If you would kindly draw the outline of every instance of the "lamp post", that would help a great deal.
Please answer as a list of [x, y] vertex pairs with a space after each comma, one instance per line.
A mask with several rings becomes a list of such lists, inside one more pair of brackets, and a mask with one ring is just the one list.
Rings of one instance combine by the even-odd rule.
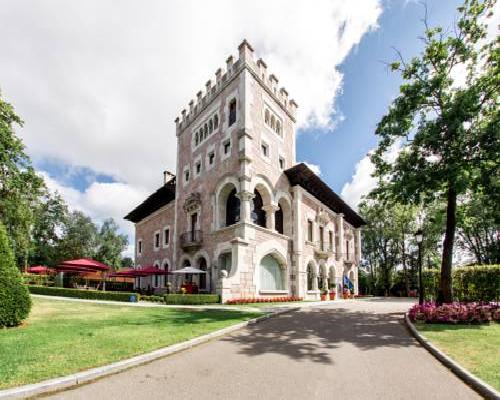
[[415, 234], [415, 238], [418, 246], [418, 260], [419, 282], [419, 305], [422, 305], [424, 301], [424, 291], [422, 277], [422, 251], [423, 231], [419, 228]]

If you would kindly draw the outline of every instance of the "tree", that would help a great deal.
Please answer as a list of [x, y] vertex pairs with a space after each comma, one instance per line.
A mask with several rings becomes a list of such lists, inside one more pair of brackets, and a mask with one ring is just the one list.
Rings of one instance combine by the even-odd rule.
[[55, 265], [59, 259], [57, 252], [58, 247], [67, 218], [68, 211], [65, 202], [58, 193], [52, 194], [46, 189], [43, 196], [34, 210], [34, 220], [31, 235], [31, 245], [29, 261], [30, 265]]
[[27, 287], [23, 284], [20, 272], [16, 266], [11, 246], [8, 239], [5, 227], [0, 222], [0, 327], [9, 327], [19, 325], [29, 314], [31, 307], [31, 299]]
[[129, 268], [134, 266], [134, 260], [130, 257], [123, 257], [121, 261], [121, 268]]
[[14, 125], [22, 126], [22, 122], [10, 104], [2, 100], [0, 95], [0, 222], [3, 223], [8, 234], [17, 265], [26, 265], [30, 246], [30, 231], [33, 220], [33, 210], [44, 186], [43, 180], [36, 174], [27, 155], [24, 151], [24, 146], [20, 139], [15, 135]]
[[459, 247], [473, 255], [474, 255], [477, 264], [500, 264], [500, 242], [499, 221], [499, 213], [497, 204], [491, 204], [486, 196], [480, 194], [476, 194], [458, 205], [458, 243]]
[[[496, 188], [500, 150], [500, 140], [498, 132], [499, 114], [496, 102], [500, 85], [498, 70], [499, 52], [494, 43], [482, 44], [486, 36], [486, 27], [480, 20], [491, 13], [495, 0], [466, 0], [463, 6], [459, 8], [459, 17], [453, 32], [445, 32], [441, 27], [430, 28], [425, 20], [424, 50], [421, 55], [405, 62], [401, 56], [399, 61], [391, 64], [392, 69], [400, 72], [404, 81], [400, 88], [400, 93], [377, 126], [376, 133], [380, 138], [379, 145], [370, 158], [375, 165], [375, 173], [381, 181], [376, 194], [381, 197], [406, 204], [418, 204], [434, 203], [438, 198], [446, 202], [446, 225], [441, 264], [441, 277], [438, 301], [451, 302], [453, 298], [451, 277], [452, 259], [456, 227], [457, 197], [470, 189], [477, 190], [481, 187]], [[384, 154], [398, 142], [402, 149], [394, 163], [388, 162]], [[459, 87], [452, 76], [461, 66], [467, 70], [466, 84]], [[488, 168], [495, 173], [484, 174]]]
[[57, 247], [57, 262], [70, 259], [81, 258], [95, 258], [97, 247], [97, 229], [95, 225], [89, 217], [79, 211], [73, 211], [68, 216], [65, 224], [63, 228], [62, 236]]
[[99, 261], [111, 266], [118, 268], [121, 268], [122, 259], [121, 254], [125, 249], [128, 243], [127, 235], [118, 234], [118, 226], [112, 218], [104, 220], [97, 238], [98, 246], [95, 258]]

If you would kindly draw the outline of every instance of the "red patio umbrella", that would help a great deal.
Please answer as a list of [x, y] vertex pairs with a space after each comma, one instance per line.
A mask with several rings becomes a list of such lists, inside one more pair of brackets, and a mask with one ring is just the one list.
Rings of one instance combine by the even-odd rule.
[[31, 266], [27, 268], [27, 272], [31, 273], [40, 274], [47, 274], [51, 272], [51, 270], [49, 267], [40, 265], [36, 265], [38, 266]]
[[163, 270], [155, 266], [146, 266], [148, 267], [143, 267], [139, 269], [132, 269], [122, 270], [108, 276], [115, 277], [143, 277], [155, 275], [168, 275], [172, 273], [167, 270]]
[[90, 271], [109, 271], [110, 267], [102, 263], [92, 259], [88, 258], [79, 259], [63, 261], [57, 268], [73, 268], [73, 267], [86, 269]]

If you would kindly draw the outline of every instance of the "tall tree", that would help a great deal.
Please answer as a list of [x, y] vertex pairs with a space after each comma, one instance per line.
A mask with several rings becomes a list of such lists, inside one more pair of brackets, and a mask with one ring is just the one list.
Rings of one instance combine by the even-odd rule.
[[29, 264], [34, 265], [53, 265], [58, 261], [57, 250], [66, 221], [68, 211], [65, 202], [58, 193], [52, 194], [49, 190], [45, 190], [34, 210], [34, 219], [31, 231], [31, 246], [29, 260]]
[[0, 94], [0, 220], [4, 225], [8, 234], [17, 265], [26, 266], [30, 245], [30, 231], [33, 220], [33, 210], [44, 186], [43, 180], [36, 174], [26, 153], [22, 141], [15, 135], [14, 126], [22, 126], [22, 121], [16, 114], [12, 106], [3, 100]]
[[[499, 113], [496, 103], [500, 87], [498, 66], [499, 52], [495, 41], [482, 46], [486, 36], [486, 25], [481, 22], [492, 11], [495, 0], [466, 0], [459, 9], [459, 17], [454, 30], [447, 32], [439, 27], [429, 27], [425, 18], [424, 50], [421, 55], [406, 62], [403, 58], [391, 64], [391, 68], [401, 72], [404, 82], [400, 88], [400, 93], [378, 125], [375, 133], [381, 138], [378, 147], [371, 157], [381, 184], [377, 194], [403, 203], [424, 204], [441, 197], [446, 203], [446, 225], [441, 266], [441, 276], [438, 302], [451, 302], [453, 298], [451, 277], [452, 259], [456, 227], [457, 197], [468, 189], [483, 186], [496, 187], [489, 177], [482, 174], [488, 167], [493, 167], [497, 177], [500, 148], [500, 140], [498, 131]], [[394, 163], [389, 163], [384, 156], [395, 143], [399, 143], [403, 147]], [[459, 67], [467, 71], [466, 83], [460, 87], [453, 78]]]
[[121, 254], [125, 249], [128, 243], [127, 235], [118, 234], [118, 226], [112, 218], [109, 218], [104, 221], [102, 225], [97, 238], [98, 246], [95, 257], [99, 261], [116, 268], [120, 268], [122, 260]]
[[63, 228], [62, 236], [57, 247], [57, 262], [69, 259], [82, 258], [91, 258], [95, 257], [97, 248], [97, 228], [90, 218], [81, 212], [79, 211], [73, 211], [68, 215], [67, 220]]

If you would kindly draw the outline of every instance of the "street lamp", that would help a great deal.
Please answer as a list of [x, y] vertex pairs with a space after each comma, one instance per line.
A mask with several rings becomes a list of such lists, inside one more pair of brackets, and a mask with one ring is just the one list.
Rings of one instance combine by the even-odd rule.
[[418, 229], [416, 233], [415, 234], [415, 239], [418, 245], [418, 259], [419, 281], [419, 305], [422, 305], [424, 301], [424, 291], [422, 279], [422, 251], [423, 233], [422, 229]]

